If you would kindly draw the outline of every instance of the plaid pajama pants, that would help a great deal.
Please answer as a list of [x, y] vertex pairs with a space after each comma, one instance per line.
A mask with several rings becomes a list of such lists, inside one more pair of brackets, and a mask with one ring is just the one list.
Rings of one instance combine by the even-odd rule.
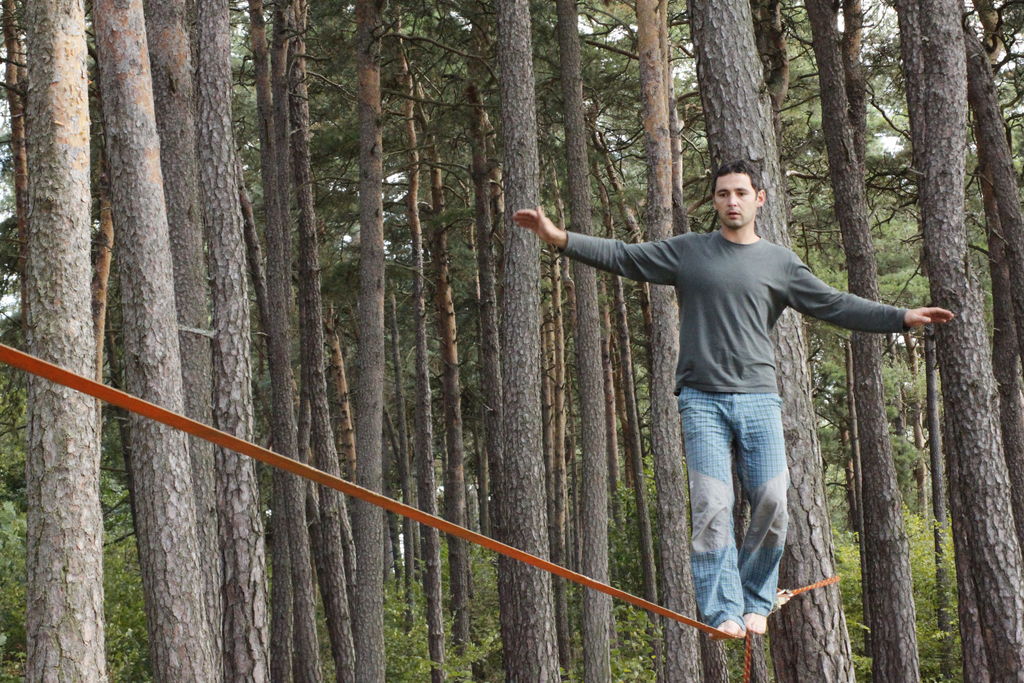
[[[678, 398], [684, 433], [691, 502], [692, 538], [692, 567], [698, 608], [705, 623], [716, 627], [728, 618], [743, 626], [742, 615], [747, 613], [768, 614], [773, 606], [777, 585], [779, 563], [784, 549], [788, 519], [786, 493], [789, 482], [781, 417], [781, 399], [776, 393], [712, 393], [683, 386]], [[739, 551], [736, 545], [733, 520], [734, 492], [732, 468], [734, 442], [738, 474], [751, 509], [750, 522]]]

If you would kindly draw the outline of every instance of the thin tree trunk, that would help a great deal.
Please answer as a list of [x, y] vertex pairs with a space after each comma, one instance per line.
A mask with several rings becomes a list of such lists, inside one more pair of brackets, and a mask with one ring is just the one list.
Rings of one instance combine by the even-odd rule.
[[[677, 404], [674, 397], [675, 368], [679, 345], [678, 306], [671, 288], [652, 286], [650, 291], [652, 320], [651, 333], [651, 375], [650, 390], [652, 447], [658, 496], [657, 508], [659, 521], [662, 601], [669, 608], [684, 613], [694, 613], [694, 602], [689, 547], [688, 491], [682, 465], [682, 443]], [[637, 0], [638, 43], [648, 175], [646, 218], [648, 240], [664, 239], [672, 235], [672, 201], [671, 150], [665, 81], [666, 57], [660, 48], [660, 16], [656, 0]], [[701, 673], [697, 635], [694, 630], [676, 622], [664, 621], [665, 657], [664, 680], [699, 680]]]
[[944, 440], [950, 465], [952, 499], [960, 501], [960, 510], [952, 510], [956, 554], [969, 556], [973, 576], [957, 576], [961, 582], [973, 577], [989, 672], [994, 679], [1010, 680], [1024, 670], [1024, 593], [1022, 589], [1022, 563], [1010, 502], [1009, 481], [995, 414], [990, 410], [997, 398], [980, 292], [968, 269], [963, 183], [966, 141], [964, 133], [967, 110], [964, 35], [959, 22], [959, 4], [946, 0], [912, 3], [900, 0], [897, 4], [915, 167], [920, 174], [919, 201], [925, 240], [925, 260], [930, 279], [932, 304], [957, 312], [957, 318], [935, 331], [946, 409]]
[[[410, 228], [413, 257], [413, 299], [415, 334], [415, 393], [413, 459], [417, 474], [417, 494], [419, 508], [430, 514], [436, 514], [436, 494], [433, 447], [433, 426], [426, 320], [424, 252], [418, 202], [420, 164], [414, 110], [415, 84], [410, 76], [404, 50], [400, 52], [400, 77], [409, 96], [405, 103], [405, 124], [409, 163], [407, 173], [406, 215]], [[432, 663], [431, 677], [432, 683], [441, 683], [444, 679], [445, 645], [441, 577], [440, 543], [439, 532], [432, 527], [423, 527], [421, 531], [421, 556], [424, 567], [422, 575], [428, 636], [428, 649]]]
[[[109, 172], [104, 171], [98, 184], [99, 229], [93, 240], [96, 254], [93, 265], [93, 273], [91, 287], [91, 305], [95, 346], [95, 380], [102, 382], [104, 361], [106, 320], [109, 307], [109, 286], [114, 244], [114, 229], [110, 199]], [[97, 155], [100, 159], [100, 167], [105, 169], [106, 163], [102, 150], [97, 150]]]
[[[689, 6], [698, 59], [698, 73], [712, 162], [716, 163], [744, 157], [760, 165], [768, 200], [759, 211], [757, 227], [761, 236], [788, 247], [784, 188], [775, 138], [771, 133], [772, 105], [764, 88], [748, 0], [691, 0]], [[779, 574], [780, 585], [801, 586], [834, 575], [835, 567], [830, 522], [825, 498], [820, 452], [814, 428], [805, 337], [800, 321], [791, 310], [780, 317], [773, 335], [780, 389], [790, 477], [789, 501], [790, 519], [786, 551]], [[833, 586], [812, 591], [790, 604], [773, 621], [772, 655], [779, 681], [803, 679], [849, 681], [854, 677], [849, 638], [838, 589]]]
[[[14, 209], [19, 244], [17, 266], [17, 271], [21, 284], [20, 300], [22, 316], [21, 323], [23, 331], [27, 331], [27, 279], [26, 274], [28, 199], [28, 167], [26, 143], [25, 98], [25, 58], [20, 39], [20, 30], [16, 20], [17, 9], [15, 0], [2, 0], [2, 20], [6, 58], [5, 71], [6, 91], [10, 121], [10, 141], [14, 183]], [[61, 3], [62, 6], [73, 7], [72, 3]], [[102, 369], [102, 362], [96, 365]]]
[[[606, 427], [608, 416], [604, 384], [610, 365], [602, 355], [600, 317], [596, 272], [575, 261], [572, 270], [576, 302], [573, 329], [579, 378], [582, 475], [578, 529], [582, 554], [581, 572], [603, 582], [608, 582], [608, 492], [609, 464]], [[583, 234], [595, 234], [590, 208], [589, 168], [582, 82], [582, 66], [576, 0], [557, 0], [558, 30], [568, 177], [570, 229]], [[582, 628], [583, 632], [584, 680], [596, 683], [611, 680], [609, 623], [611, 618], [611, 601], [606, 595], [587, 590], [583, 596]]]
[[[936, 598], [936, 627], [943, 635], [942, 673], [946, 680], [953, 678], [954, 639], [949, 612], [950, 581], [945, 563], [945, 538], [948, 532], [942, 440], [941, 436], [940, 399], [938, 393], [938, 370], [935, 355], [935, 342], [933, 334], [927, 334], [924, 341], [925, 353], [926, 395], [930, 463], [931, 467], [932, 497]], [[980, 647], [980, 633], [977, 640]], [[968, 596], [961, 596], [965, 601]], [[968, 663], [965, 657], [964, 664]]]
[[[535, 237], [512, 225], [510, 212], [505, 214], [505, 258], [500, 333], [503, 368], [517, 368], [515, 373], [503, 372], [503, 451], [499, 466], [494, 468], [497, 499], [496, 525], [502, 541], [536, 555], [547, 556], [540, 417], [537, 401], [540, 386], [539, 301], [538, 245]], [[529, 3], [525, 0], [500, 0], [496, 3], [501, 124], [504, 145], [503, 179], [506, 202], [511, 210], [536, 206], [539, 198], [539, 164]], [[507, 679], [546, 682], [558, 680], [558, 657], [550, 579], [531, 568], [504, 557], [500, 558], [498, 577], [504, 661]]]
[[[148, 63], [142, 0], [101, 0], [93, 6], [111, 185], [112, 203], [118, 247], [126, 357], [126, 388], [130, 392], [179, 413], [185, 409], [175, 307], [168, 223], [160, 163], [159, 141], [154, 113], [152, 83]], [[187, 437], [181, 432], [134, 415], [131, 419], [134, 456], [131, 463], [136, 491], [136, 518], [153, 672], [161, 680], [211, 680], [220, 674], [214, 650], [217, 641], [204, 598], [205, 580], [200, 565], [195, 497]]]
[[[869, 587], [865, 600], [870, 618], [872, 673], [874, 681], [919, 681], [917, 640], [908, 542], [903, 525], [902, 501], [891, 450], [882, 381], [882, 350], [879, 335], [854, 332], [850, 342], [854, 374], [853, 385], [861, 466], [863, 506], [862, 548], [865, 560], [864, 584]], [[870, 231], [861, 152], [853, 151], [854, 135], [849, 120], [849, 108], [835, 7], [820, 0], [805, 0], [811, 25], [822, 101], [823, 132], [826, 141], [836, 214], [842, 234], [850, 292], [875, 302], [879, 297], [877, 266]]]
[[[396, 456], [397, 473], [399, 477], [402, 501], [411, 506], [416, 506], [411, 487], [409, 454], [410, 444], [406, 414], [406, 402], [404, 390], [403, 371], [400, 352], [401, 344], [399, 331], [397, 305], [393, 292], [390, 296], [390, 331], [392, 364], [394, 375], [394, 399], [398, 425], [398, 446]], [[411, 619], [412, 597], [412, 583], [415, 570], [415, 526], [410, 518], [402, 517], [403, 584], [408, 608], [407, 616]]]
[[[219, 3], [202, 3], [198, 8], [198, 115], [203, 124], [198, 131], [199, 187], [209, 239], [214, 336], [212, 413], [216, 427], [248, 441], [253, 438], [253, 413], [250, 358], [250, 318], [242, 214], [238, 197], [239, 171], [232, 130], [229, 8]], [[216, 586], [223, 600], [220, 628], [224, 681], [264, 681], [269, 679], [269, 616], [267, 611], [266, 564], [259, 486], [254, 461], [223, 449], [216, 449], [216, 475], [219, 539], [218, 567], [222, 567], [221, 585]]]
[[[457, 326], [449, 268], [450, 257], [446, 229], [441, 220], [443, 186], [436, 162], [431, 171], [434, 200], [433, 212], [435, 219], [431, 253], [435, 279], [434, 302], [442, 369], [442, 402], [444, 414], [445, 439], [447, 459], [444, 478], [445, 518], [461, 526], [467, 526], [464, 462], [466, 457], [464, 444]], [[461, 654], [470, 640], [471, 628], [469, 609], [470, 580], [468, 548], [466, 542], [447, 534], [451, 599], [450, 604], [453, 615], [453, 642], [456, 652]]]
[[[88, 106], [86, 27], [83, 3], [73, 0], [38, 0], [26, 6], [27, 47], [31, 54], [26, 107], [31, 130], [33, 174], [25, 178], [24, 149], [16, 150], [19, 199], [35, 207], [31, 217], [19, 210], [20, 232], [31, 255], [23, 266], [22, 305], [27, 314], [28, 350], [33, 354], [86, 376], [94, 375], [95, 347], [89, 301], [90, 257], [89, 111]], [[24, 674], [28, 680], [107, 680], [104, 641], [102, 562], [103, 523], [99, 497], [100, 450], [97, 401], [30, 375], [28, 382], [25, 486], [27, 507], [25, 636], [27, 648]], [[12, 2], [3, 3], [8, 60], [15, 59]], [[25, 122], [21, 111], [11, 122], [19, 127]]]
[[[292, 169], [299, 217], [298, 281], [302, 387], [308, 401], [310, 413], [310, 443], [314, 465], [329, 474], [340, 475], [340, 468], [328, 405], [320, 275], [319, 244], [310, 159], [310, 132], [304, 36], [307, 26], [307, 0], [295, 0], [293, 6], [295, 26], [289, 82]], [[351, 680], [356, 671], [345, 569], [342, 527], [350, 523], [345, 498], [337, 491], [322, 486], [318, 491], [320, 517], [313, 522], [313, 536], [316, 540], [312, 547], [335, 668], [337, 681]]]
[[[495, 264], [493, 249], [493, 224], [488, 136], [491, 126], [479, 94], [478, 86], [474, 83], [466, 88], [467, 99], [472, 106], [470, 113], [470, 133], [472, 137], [472, 165], [471, 170], [474, 186], [474, 217], [477, 275], [479, 283], [479, 302], [480, 340], [479, 355], [481, 376], [489, 379], [481, 388], [484, 393], [482, 404], [484, 438], [481, 459], [481, 474], [488, 472], [487, 487], [481, 477], [480, 505], [482, 530], [485, 535], [493, 534], [490, 474], [494, 464], [500, 460], [502, 412], [501, 381]], [[471, 74], [477, 79], [484, 78], [474, 60], [469, 66]], [[480, 32], [475, 22], [473, 29], [475, 34]]]
[[[380, 44], [382, 0], [356, 0], [356, 58], [358, 73], [358, 105], [360, 132], [360, 233], [359, 342], [357, 350], [355, 397], [356, 442], [358, 456], [357, 483], [376, 492], [382, 490], [382, 431], [384, 364], [384, 247], [383, 240], [381, 97], [380, 72]], [[357, 575], [355, 647], [359, 655], [356, 674], [359, 681], [383, 681], [385, 673], [383, 627], [383, 513], [367, 503], [357, 502], [354, 507], [354, 531], [358, 561]]]

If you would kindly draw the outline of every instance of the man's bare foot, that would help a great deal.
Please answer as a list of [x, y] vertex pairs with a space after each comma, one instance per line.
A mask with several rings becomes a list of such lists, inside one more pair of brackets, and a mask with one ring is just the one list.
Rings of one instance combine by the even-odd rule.
[[762, 635], [767, 631], [767, 618], [766, 616], [754, 613], [749, 613], [744, 615], [744, 620], [746, 629], [755, 634]]
[[[746, 634], [743, 628], [733, 620], [727, 620], [716, 626], [717, 630], [724, 632], [731, 638], [744, 638]], [[712, 636], [713, 639], [720, 639], [722, 637]]]

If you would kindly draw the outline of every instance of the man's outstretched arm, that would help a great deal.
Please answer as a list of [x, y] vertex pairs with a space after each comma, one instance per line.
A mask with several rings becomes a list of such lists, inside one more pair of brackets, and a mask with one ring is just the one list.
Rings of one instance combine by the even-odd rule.
[[513, 222], [533, 232], [544, 242], [563, 250], [568, 244], [568, 233], [554, 224], [545, 214], [542, 207], [538, 206], [534, 209], [523, 209], [516, 212], [513, 216]]
[[566, 256], [597, 268], [635, 280], [663, 284], [674, 284], [681, 257], [682, 242], [675, 238], [635, 244], [628, 244], [619, 240], [573, 233], [571, 239], [568, 232], [558, 227], [546, 216], [540, 206], [533, 209], [518, 210], [513, 216], [513, 221], [518, 225], [533, 232], [543, 241], [564, 251]]
[[918, 327], [932, 323], [944, 323], [953, 319], [954, 315], [951, 311], [936, 307], [921, 307], [923, 308], [910, 309], [906, 311], [904, 318], [904, 324], [908, 327]]

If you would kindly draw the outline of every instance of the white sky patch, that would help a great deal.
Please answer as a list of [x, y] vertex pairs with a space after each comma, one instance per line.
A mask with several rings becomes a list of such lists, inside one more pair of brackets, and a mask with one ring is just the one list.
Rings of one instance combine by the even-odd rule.
[[620, 27], [614, 27], [607, 35], [607, 39], [610, 41], [615, 41], [622, 40], [628, 38], [629, 34], [624, 28]]
[[385, 179], [385, 182], [389, 184], [399, 184], [404, 182], [406, 178], [405, 172], [396, 172]]
[[884, 153], [894, 156], [905, 149], [905, 145], [904, 141], [900, 136], [884, 134], [876, 134], [876, 138], [882, 146]]

